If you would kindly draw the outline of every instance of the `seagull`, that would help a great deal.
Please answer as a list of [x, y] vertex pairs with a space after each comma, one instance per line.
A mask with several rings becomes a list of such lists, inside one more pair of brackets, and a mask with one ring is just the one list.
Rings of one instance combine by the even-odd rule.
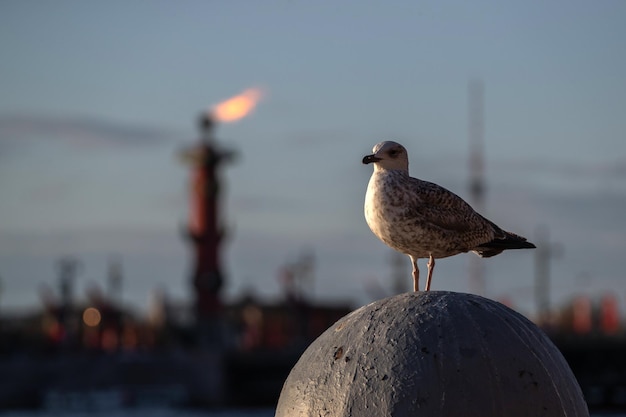
[[459, 196], [439, 185], [409, 176], [407, 151], [401, 144], [391, 141], [377, 143], [373, 148], [373, 154], [365, 156], [362, 161], [364, 165], [374, 163], [374, 171], [369, 181], [365, 198], [364, 211], [366, 221], [372, 232], [382, 241], [393, 249], [409, 256], [413, 267], [412, 273], [414, 284], [414, 291], [419, 291], [419, 271], [417, 262], [419, 258], [428, 258], [428, 272], [425, 290], [430, 290], [435, 260], [471, 251], [482, 257], [491, 257], [499, 254], [506, 249], [536, 248], [526, 238], [504, 230], [478, 213]]

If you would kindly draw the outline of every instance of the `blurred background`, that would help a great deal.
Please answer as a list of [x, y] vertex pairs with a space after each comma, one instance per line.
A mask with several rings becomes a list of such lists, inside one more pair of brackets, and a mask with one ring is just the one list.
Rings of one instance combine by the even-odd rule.
[[361, 209], [371, 169], [360, 162], [376, 142], [395, 139], [408, 149], [411, 175], [441, 184], [466, 199], [495, 223], [536, 243], [538, 250], [507, 252], [490, 260], [464, 254], [438, 262], [432, 289], [471, 292], [501, 301], [543, 325], [567, 357], [593, 409], [623, 409], [626, 405], [626, 365], [623, 360], [625, 283], [623, 261], [626, 250], [626, 25], [626, 2], [618, 2], [376, 1], [87, 2], [67, 1], [49, 2], [3, 1], [0, 5], [0, 364], [0, 407], [98, 411], [132, 406], [273, 407], [287, 372], [309, 342], [344, 314], [361, 305], [412, 288], [409, 259], [394, 254], [369, 231]]

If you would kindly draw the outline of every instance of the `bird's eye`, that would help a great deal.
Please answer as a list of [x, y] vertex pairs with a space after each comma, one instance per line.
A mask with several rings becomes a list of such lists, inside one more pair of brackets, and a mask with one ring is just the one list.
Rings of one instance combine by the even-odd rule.
[[390, 150], [389, 152], [389, 156], [394, 157], [396, 157], [399, 153], [399, 151], [397, 150]]

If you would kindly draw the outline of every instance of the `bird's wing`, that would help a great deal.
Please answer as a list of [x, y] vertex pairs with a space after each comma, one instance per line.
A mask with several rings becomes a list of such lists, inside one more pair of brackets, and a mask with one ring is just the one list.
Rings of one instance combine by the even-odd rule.
[[408, 209], [421, 217], [427, 222], [443, 229], [459, 233], [484, 231], [486, 235], [496, 235], [500, 233], [500, 228], [474, 211], [472, 207], [459, 196], [441, 186], [430, 182], [408, 177], [409, 182], [407, 185], [412, 191], [413, 196], [408, 203]]

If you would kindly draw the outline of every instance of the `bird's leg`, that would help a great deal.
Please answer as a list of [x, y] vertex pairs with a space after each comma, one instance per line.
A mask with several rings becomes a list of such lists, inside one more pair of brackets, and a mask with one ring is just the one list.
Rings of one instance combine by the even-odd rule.
[[429, 260], [429, 261], [427, 265], [428, 269], [427, 279], [426, 284], [425, 291], [430, 291], [430, 290], [432, 275], [434, 268], [435, 264], [435, 260], [431, 253]]
[[410, 256], [413, 268], [412, 273], [413, 278], [414, 282], [414, 290], [415, 292], [419, 292], [419, 271], [417, 263], [418, 258], [414, 258], [413, 256]]

